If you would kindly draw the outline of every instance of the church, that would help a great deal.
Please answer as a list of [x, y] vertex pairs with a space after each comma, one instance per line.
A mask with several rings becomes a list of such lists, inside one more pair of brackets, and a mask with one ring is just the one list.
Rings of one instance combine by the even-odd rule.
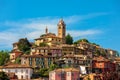
[[61, 44], [65, 44], [66, 42], [65, 38], [66, 34], [66, 25], [63, 20], [62, 18], [58, 23], [57, 25], [58, 29], [58, 35], [57, 35], [54, 33], [50, 33], [49, 34], [48, 29], [46, 26], [45, 33], [46, 34], [41, 35], [39, 38], [35, 39], [35, 45], [40, 46], [41, 43], [45, 43], [50, 46], [55, 46]]

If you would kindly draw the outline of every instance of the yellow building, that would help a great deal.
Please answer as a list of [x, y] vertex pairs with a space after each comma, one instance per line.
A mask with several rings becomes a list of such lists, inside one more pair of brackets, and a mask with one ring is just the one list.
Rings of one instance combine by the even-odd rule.
[[48, 29], [46, 27], [45, 32], [45, 34], [41, 35], [40, 38], [35, 39], [35, 45], [39, 46], [41, 42], [42, 43], [45, 43], [50, 46], [59, 45], [60, 44], [64, 44], [65, 42], [66, 30], [66, 26], [63, 20], [61, 19], [58, 24], [57, 27], [58, 25], [58, 36], [57, 36], [53, 33], [48, 33]]

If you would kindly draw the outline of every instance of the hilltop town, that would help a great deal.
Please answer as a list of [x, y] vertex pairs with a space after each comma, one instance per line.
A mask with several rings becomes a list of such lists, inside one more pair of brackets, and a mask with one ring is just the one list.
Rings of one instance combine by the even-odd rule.
[[118, 52], [115, 50], [102, 48], [101, 46], [94, 43], [90, 42], [86, 39], [81, 39], [73, 43], [73, 40], [70, 34], [67, 34], [66, 36], [66, 25], [63, 19], [60, 19], [57, 25], [57, 35], [54, 33], [50, 33], [48, 28], [46, 26], [45, 33], [41, 35], [38, 38], [34, 39], [34, 42], [30, 42], [25, 38], [19, 39], [18, 42], [14, 42], [13, 44], [13, 48], [10, 53], [9, 52], [10, 57], [9, 61], [4, 64], [5, 65], [0, 66], [0, 71], [2, 71], [6, 73], [9, 78], [9, 79], [13, 80], [17, 79], [18, 80], [24, 79], [25, 80], [51, 80], [120, 80], [120, 58]]

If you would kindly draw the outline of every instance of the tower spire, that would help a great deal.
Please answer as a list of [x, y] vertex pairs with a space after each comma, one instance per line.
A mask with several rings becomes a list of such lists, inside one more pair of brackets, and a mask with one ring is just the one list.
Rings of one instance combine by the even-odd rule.
[[47, 34], [48, 33], [48, 29], [46, 25], [45, 33]]

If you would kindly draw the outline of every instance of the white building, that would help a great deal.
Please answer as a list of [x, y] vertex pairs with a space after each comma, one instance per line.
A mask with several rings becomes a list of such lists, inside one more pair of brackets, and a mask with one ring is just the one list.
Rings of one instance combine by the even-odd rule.
[[2, 71], [3, 71], [7, 73], [11, 73], [11, 72], [16, 74], [14, 75], [16, 75], [18, 79], [23, 79], [27, 80], [31, 79], [31, 77], [33, 73], [33, 69], [30, 67], [26, 65], [14, 64], [8, 64], [10, 65], [6, 65], [2, 67]]

